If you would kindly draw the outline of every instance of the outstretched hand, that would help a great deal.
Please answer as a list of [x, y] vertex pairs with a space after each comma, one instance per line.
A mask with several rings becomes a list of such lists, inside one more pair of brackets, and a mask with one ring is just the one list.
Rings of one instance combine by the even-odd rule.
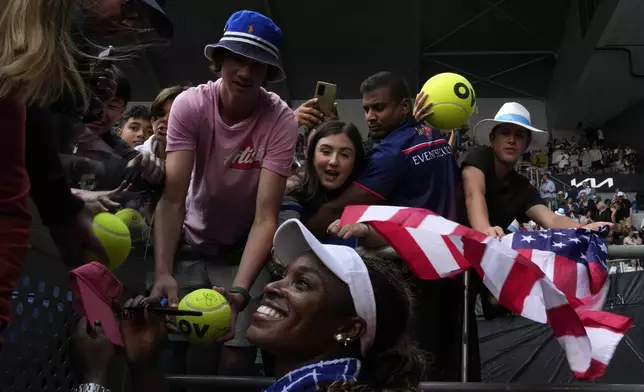
[[118, 201], [120, 201], [131, 197], [131, 184], [129, 184], [125, 181], [123, 181], [118, 188], [108, 191], [98, 191], [78, 190], [74, 191], [74, 194], [85, 202], [86, 208], [93, 214], [99, 214], [97, 213], [112, 211], [121, 207]]

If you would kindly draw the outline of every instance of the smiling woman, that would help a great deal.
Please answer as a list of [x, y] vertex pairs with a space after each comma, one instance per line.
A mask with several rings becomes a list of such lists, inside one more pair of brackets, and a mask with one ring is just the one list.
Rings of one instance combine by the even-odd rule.
[[393, 389], [416, 390], [424, 369], [423, 357], [410, 341], [406, 332], [412, 307], [412, 297], [405, 280], [395, 266], [368, 254], [360, 253], [349, 247], [334, 245], [322, 245], [298, 220], [290, 219], [279, 228], [274, 239], [274, 256], [287, 268], [283, 278], [266, 286], [264, 300], [254, 315], [252, 324], [248, 331], [248, 339], [275, 356], [275, 372], [280, 378], [268, 391], [284, 390], [297, 391], [318, 390]]

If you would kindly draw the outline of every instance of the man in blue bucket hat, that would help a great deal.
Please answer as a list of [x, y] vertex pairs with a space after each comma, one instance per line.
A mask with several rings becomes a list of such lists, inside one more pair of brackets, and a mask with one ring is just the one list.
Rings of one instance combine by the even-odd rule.
[[[294, 113], [277, 95], [264, 89], [266, 83], [282, 80], [285, 76], [280, 61], [281, 32], [271, 19], [254, 11], [238, 11], [230, 17], [219, 42], [205, 46], [205, 56], [211, 60], [211, 69], [221, 78], [182, 92], [174, 101], [168, 124], [167, 137], [166, 185], [157, 209], [155, 240], [155, 279], [151, 294], [153, 298], [167, 297], [170, 306], [177, 306], [179, 299], [195, 289], [215, 287], [226, 295], [233, 312], [233, 319], [229, 333], [220, 340], [225, 341], [219, 366], [219, 373], [232, 375], [249, 374], [257, 352], [246, 338], [246, 333], [270, 276], [264, 267], [268, 258], [287, 177], [290, 173], [298, 131]], [[192, 369], [201, 373], [210, 369]], [[214, 347], [205, 345], [211, 352]]]

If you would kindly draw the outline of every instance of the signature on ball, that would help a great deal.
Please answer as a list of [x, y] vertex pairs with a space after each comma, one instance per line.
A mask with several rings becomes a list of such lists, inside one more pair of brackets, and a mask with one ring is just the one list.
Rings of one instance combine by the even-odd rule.
[[203, 292], [202, 294], [203, 298], [198, 298], [197, 301], [205, 303], [206, 306], [211, 307], [217, 299], [217, 293], [215, 292]]

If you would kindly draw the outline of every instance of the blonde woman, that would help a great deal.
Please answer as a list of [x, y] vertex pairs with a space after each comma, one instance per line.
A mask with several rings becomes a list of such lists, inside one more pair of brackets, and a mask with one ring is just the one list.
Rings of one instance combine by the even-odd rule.
[[[91, 230], [91, 222], [80, 213], [85, 203], [73, 196], [66, 185], [57, 147], [57, 139], [53, 127], [64, 129], [70, 124], [69, 117], [83, 113], [89, 102], [88, 93], [76, 60], [85, 57], [76, 47], [71, 33], [84, 6], [95, 15], [114, 15], [109, 25], [135, 26], [130, 21], [144, 15], [161, 31], [168, 32], [169, 21], [161, 18], [162, 11], [153, 0], [0, 0], [0, 118], [2, 125], [0, 136], [0, 229], [0, 332], [9, 322], [11, 311], [10, 295], [20, 274], [29, 246], [28, 241], [31, 229], [31, 216], [26, 202], [31, 191], [43, 218], [47, 217], [52, 235], [60, 246], [70, 242], [59, 239], [76, 237], [77, 246], [95, 252], [100, 259], [107, 260], [104, 249]], [[27, 106], [38, 112], [28, 128]], [[66, 97], [72, 97], [73, 106], [81, 110], [65, 110]], [[34, 172], [27, 170], [27, 160], [33, 162]], [[31, 144], [27, 145], [26, 131], [33, 132], [28, 139]], [[53, 114], [53, 108], [62, 109], [61, 113]], [[102, 80], [104, 86], [109, 93], [109, 84]], [[118, 13], [107, 12], [119, 9]]]

